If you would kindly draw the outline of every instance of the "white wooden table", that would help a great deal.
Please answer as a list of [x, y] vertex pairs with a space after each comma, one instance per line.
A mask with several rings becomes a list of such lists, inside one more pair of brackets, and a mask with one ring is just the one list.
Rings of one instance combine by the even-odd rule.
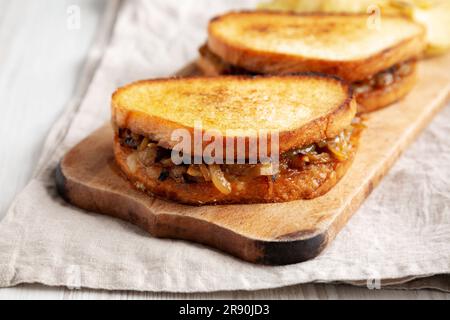
[[[26, 185], [38, 160], [43, 143], [48, 131], [74, 92], [80, 71], [90, 46], [103, 11], [106, 0], [1, 0], [0, 6], [0, 98], [1, 103], [0, 130], [2, 139], [0, 139], [0, 219], [3, 217], [14, 196]], [[0, 299], [195, 299], [371, 299], [450, 299], [450, 295], [433, 291], [416, 291], [372, 290], [347, 286], [325, 285], [305, 285], [273, 290], [267, 290], [255, 292], [229, 292], [209, 294], [178, 294], [156, 293], [115, 292], [85, 290], [71, 291], [64, 288], [50, 288], [39, 285], [25, 285], [14, 288], [0, 289]], [[68, 30], [67, 25], [67, 8], [74, 4], [81, 8], [81, 30]]]

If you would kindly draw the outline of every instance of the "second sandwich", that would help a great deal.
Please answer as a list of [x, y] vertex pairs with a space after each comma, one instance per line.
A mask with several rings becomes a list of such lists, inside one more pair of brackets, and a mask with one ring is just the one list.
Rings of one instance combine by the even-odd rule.
[[422, 53], [426, 46], [425, 29], [420, 25], [402, 17], [384, 15], [378, 20], [363, 14], [301, 14], [255, 11], [253, 12], [233, 12], [218, 17], [210, 21], [208, 42], [200, 50], [199, 66], [205, 75], [213, 76], [228, 74], [269, 74], [282, 75], [308, 71], [324, 73], [337, 76], [351, 84], [355, 91], [361, 113], [373, 111], [386, 106], [405, 96], [412, 88], [415, 82], [416, 68], [416, 60]]

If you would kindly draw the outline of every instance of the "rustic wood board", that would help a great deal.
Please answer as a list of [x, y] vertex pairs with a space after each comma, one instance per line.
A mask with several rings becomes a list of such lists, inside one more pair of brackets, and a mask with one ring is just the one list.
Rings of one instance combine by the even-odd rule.
[[[450, 54], [436, 59], [421, 62], [419, 81], [413, 92], [404, 100], [390, 107], [370, 115], [366, 123], [368, 128], [362, 135], [360, 149], [351, 168], [345, 177], [326, 195], [313, 200], [277, 204], [194, 207], [182, 205], [150, 197], [133, 189], [120, 172], [113, 160], [112, 147], [112, 132], [109, 125], [99, 129], [71, 150], [62, 160], [56, 172], [56, 179], [59, 192], [68, 201], [81, 208], [126, 220], [143, 228], [155, 237], [181, 239], [193, 241], [211, 246], [250, 262], [277, 265], [297, 263], [314, 258], [329, 244], [388, 171], [398, 157], [425, 127], [448, 100], [450, 89]], [[189, 66], [182, 74], [191, 74], [194, 70]]]

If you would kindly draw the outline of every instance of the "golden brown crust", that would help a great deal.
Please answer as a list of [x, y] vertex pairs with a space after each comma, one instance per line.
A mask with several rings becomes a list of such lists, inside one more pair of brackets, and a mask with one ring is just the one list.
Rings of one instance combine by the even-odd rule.
[[343, 162], [336, 162], [325, 164], [316, 164], [305, 170], [280, 175], [277, 180], [271, 183], [271, 177], [260, 176], [240, 185], [232, 184], [232, 193], [226, 195], [220, 192], [211, 182], [191, 183], [178, 183], [174, 180], [170, 179], [163, 181], [151, 178], [146, 175], [145, 167], [139, 164], [135, 173], [131, 172], [127, 164], [127, 158], [132, 150], [122, 147], [116, 138], [114, 145], [114, 151], [116, 162], [134, 187], [153, 195], [178, 202], [191, 205], [241, 204], [286, 202], [304, 199], [312, 199], [325, 194], [342, 178], [352, 163], [354, 155], [352, 151], [350, 158]]
[[[281, 82], [287, 79], [301, 80], [303, 78], [316, 78], [335, 83], [342, 90], [346, 93], [346, 98], [337, 105], [331, 107], [326, 116], [317, 118], [301, 126], [288, 131], [279, 131], [279, 152], [282, 153], [298, 147], [309, 145], [318, 141], [334, 137], [338, 134], [351, 123], [356, 113], [357, 105], [352, 89], [341, 80], [331, 76], [306, 73], [293, 76], [252, 77], [246, 76], [220, 76], [215, 79], [215, 83], [219, 82], [223, 79], [232, 79], [236, 81], [248, 81], [254, 79], [277, 79]], [[150, 137], [152, 140], [157, 141], [163, 146], [171, 150], [177, 142], [172, 141], [171, 136], [174, 130], [182, 128], [188, 130], [193, 137], [194, 132], [194, 128], [188, 127], [184, 127], [179, 124], [160, 117], [145, 113], [132, 111], [118, 102], [118, 96], [124, 94], [134, 86], [143, 86], [158, 82], [178, 81], [183, 82], [199, 79], [206, 79], [201, 77], [158, 79], [140, 81], [118, 89], [113, 95], [112, 100], [112, 120], [113, 126], [130, 129], [134, 133]], [[226, 138], [233, 139], [236, 145], [239, 137], [223, 137], [225, 149]], [[249, 146], [249, 142], [246, 138], [246, 156], [248, 156]], [[203, 145], [203, 150], [211, 143], [206, 140]], [[259, 138], [256, 143], [259, 147]], [[271, 155], [270, 149], [268, 150], [269, 156]]]
[[[367, 113], [375, 111], [388, 106], [391, 104], [396, 102], [408, 94], [413, 88], [417, 78], [417, 63], [413, 62], [411, 65], [413, 72], [408, 75], [396, 80], [395, 82], [387, 87], [370, 91], [366, 93], [359, 94], [355, 94], [358, 105], [358, 113]], [[202, 56], [197, 60], [197, 65], [201, 72], [206, 76], [210, 76], [212, 77], [220, 75], [226, 68], [226, 66], [222, 66], [219, 61], [215, 61], [206, 56]]]
[[[279, 53], [267, 51], [260, 51], [249, 48], [242, 47], [228, 41], [216, 33], [213, 27], [218, 23], [230, 15], [241, 14], [260, 15], [262, 11], [243, 11], [241, 12], [233, 12], [217, 17], [210, 22], [209, 30], [208, 46], [211, 51], [227, 62], [253, 72], [268, 74], [289, 74], [308, 71], [337, 75], [347, 81], [352, 82], [365, 79], [378, 72], [398, 63], [421, 55], [426, 46], [425, 31], [424, 27], [418, 25], [422, 31], [419, 35], [404, 40], [386, 50], [380, 52], [367, 58], [345, 61], [338, 61], [308, 58], [297, 55]], [[264, 12], [264, 14], [270, 14], [274, 15], [279, 14], [292, 16], [293, 15], [301, 17], [324, 16], [325, 14], [304, 14], [292, 13]], [[342, 16], [343, 14], [327, 14], [329, 16]], [[344, 14], [349, 16], [358, 16], [358, 14]]]
[[363, 94], [357, 94], [356, 97], [358, 104], [358, 113], [366, 113], [375, 111], [385, 107], [398, 101], [407, 95], [413, 88], [416, 82], [417, 78], [417, 73], [415, 65], [413, 71], [410, 75], [408, 75], [403, 77], [387, 87], [375, 90], [373, 90]]

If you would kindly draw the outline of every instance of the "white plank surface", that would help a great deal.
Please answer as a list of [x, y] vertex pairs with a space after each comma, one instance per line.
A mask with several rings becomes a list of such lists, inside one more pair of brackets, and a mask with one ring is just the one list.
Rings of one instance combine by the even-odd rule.
[[[1, 136], [0, 143], [0, 219], [3, 217], [15, 194], [23, 188], [29, 179], [36, 165], [46, 134], [72, 95], [82, 66], [87, 54], [103, 11], [106, 0], [1, 0], [0, 5], [0, 101], [2, 101], [0, 123]], [[73, 291], [63, 288], [49, 288], [38, 285], [25, 285], [14, 288], [0, 289], [0, 299], [192, 299], [371, 299], [450, 299], [450, 294], [431, 291], [417, 291], [371, 290], [346, 286], [324, 285], [305, 285], [273, 290], [268, 290], [253, 292], [231, 292], [208, 294], [184, 294], [113, 292], [86, 290], [77, 290]], [[71, 30], [67, 28], [67, 8], [71, 5], [78, 5], [81, 10], [81, 30]]]
[[[8, 139], [1, 139], [0, 174], [1, 187], [0, 206], [0, 218], [2, 218], [16, 193], [22, 189], [29, 179], [40, 154], [40, 150], [48, 131], [61, 112], [72, 93], [77, 82], [78, 75], [87, 53], [103, 8], [103, 0], [44, 0], [40, 1], [24, 0], [1, 0], [0, 8], [0, 96], [2, 116], [0, 118], [0, 134]], [[81, 8], [81, 30], [71, 30], [67, 28], [67, 8], [75, 3]]]

